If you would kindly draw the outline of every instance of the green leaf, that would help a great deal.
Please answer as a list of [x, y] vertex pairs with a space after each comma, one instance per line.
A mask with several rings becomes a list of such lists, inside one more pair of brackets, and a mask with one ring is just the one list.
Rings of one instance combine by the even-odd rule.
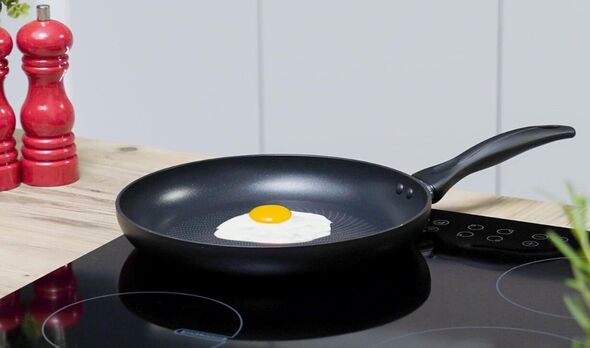
[[576, 279], [567, 279], [565, 282], [566, 285], [574, 289], [578, 289], [579, 287], [579, 286]]
[[[17, 3], [16, 1], [9, 7], [8, 8], [7, 13], [10, 17], [15, 18], [28, 15], [28, 10], [30, 9], [30, 5], [27, 3]], [[15, 1], [13, 0], [7, 0], [10, 1]]]
[[8, 16], [14, 18], [18, 18], [19, 14], [18, 7], [13, 5], [12, 7], [8, 7], [7, 12]]
[[567, 286], [579, 292], [582, 291], [584, 287], [580, 285], [580, 283], [575, 279], [567, 279], [565, 283]]
[[585, 331], [590, 330], [590, 319], [584, 309], [584, 305], [580, 299], [569, 296], [566, 296], [564, 299], [566, 306], [581, 328], [582, 327]]
[[577, 341], [572, 344], [572, 347], [586, 348], [590, 348], [590, 239], [590, 235], [587, 230], [588, 226], [588, 199], [582, 195], [577, 193], [571, 184], [567, 182], [567, 189], [572, 205], [563, 205], [562, 209], [570, 224], [572, 233], [579, 245], [580, 249], [576, 251], [568, 244], [561, 240], [557, 234], [552, 231], [548, 231], [548, 235], [550, 240], [561, 253], [569, 260], [573, 273], [573, 279], [566, 280], [566, 285], [576, 291], [580, 295], [575, 297], [569, 296], [564, 297], [564, 301], [569, 311], [575, 319], [580, 327], [584, 329], [586, 336], [583, 340]]
[[27, 3], [22, 3], [21, 6], [21, 16], [25, 16], [24, 17], [28, 16], [30, 7], [31, 6]]
[[572, 266], [584, 268], [586, 264], [582, 260], [570, 245], [563, 241], [555, 232], [551, 230], [547, 232], [548, 237], [551, 241], [562, 254], [568, 258]]

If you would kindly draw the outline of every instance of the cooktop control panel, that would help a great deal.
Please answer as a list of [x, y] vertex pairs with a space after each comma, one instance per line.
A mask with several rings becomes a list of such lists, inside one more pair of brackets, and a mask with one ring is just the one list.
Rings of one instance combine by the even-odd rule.
[[577, 248], [577, 244], [570, 230], [565, 228], [490, 217], [445, 211], [432, 210], [431, 216], [427, 225], [423, 230], [425, 239], [431, 240], [434, 253], [454, 254], [469, 256], [511, 260], [534, 260], [562, 256], [548, 238], [547, 231], [555, 231], [562, 240]]

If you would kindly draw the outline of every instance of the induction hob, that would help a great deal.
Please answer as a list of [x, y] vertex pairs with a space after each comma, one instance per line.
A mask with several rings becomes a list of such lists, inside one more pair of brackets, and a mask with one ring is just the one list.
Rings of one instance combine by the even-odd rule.
[[[570, 347], [574, 339], [583, 334], [563, 304], [563, 295], [569, 292], [563, 281], [571, 276], [568, 261], [561, 257], [546, 238], [547, 226], [434, 210], [416, 249], [396, 251], [386, 258], [339, 273], [297, 278], [232, 278], [190, 270], [138, 252], [124, 237], [120, 237], [0, 300], [0, 347], [332, 347], [418, 347], [422, 348], [455, 347], [485, 348], [498, 347]], [[571, 236], [566, 229], [552, 228], [570, 243]]]

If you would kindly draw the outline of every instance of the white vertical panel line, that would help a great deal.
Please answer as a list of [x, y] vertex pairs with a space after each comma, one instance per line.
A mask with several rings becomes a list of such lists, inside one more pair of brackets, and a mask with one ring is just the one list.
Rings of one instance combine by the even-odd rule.
[[[73, 30], [72, 25], [72, 21], [70, 9], [70, 0], [64, 0], [62, 3], [62, 11], [64, 20], [64, 24], [65, 24], [72, 30], [73, 38], [73, 43], [74, 41], [73, 47], [75, 47], [76, 41], [76, 34]], [[68, 71], [64, 81], [66, 92], [71, 101], [74, 97], [73, 94], [75, 89], [73, 87], [73, 80], [72, 73]], [[75, 61], [76, 57], [74, 55], [74, 67], [75, 65]], [[74, 105], [74, 113], [76, 109]]]
[[257, 61], [258, 95], [258, 144], [260, 153], [265, 153], [266, 149], [265, 128], [265, 98], [264, 91], [265, 93], [264, 84], [264, 55], [263, 8], [263, 0], [257, 0]]
[[[497, 53], [496, 86], [496, 133], [498, 134], [502, 132], [503, 102], [503, 62], [504, 54], [503, 56], [504, 22], [504, 0], [498, 0], [497, 17]], [[502, 169], [500, 164], [495, 167], [495, 191], [496, 195], [501, 194], [501, 179]]]

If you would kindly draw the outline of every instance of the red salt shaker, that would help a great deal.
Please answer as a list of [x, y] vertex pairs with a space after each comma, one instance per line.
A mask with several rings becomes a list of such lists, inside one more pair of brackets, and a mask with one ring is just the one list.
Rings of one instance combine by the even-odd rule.
[[13, 49], [13, 43], [9, 33], [0, 27], [0, 191], [8, 190], [17, 187], [20, 183], [20, 165], [17, 158], [18, 154], [15, 148], [16, 143], [13, 135], [15, 128], [15, 114], [4, 95], [4, 80], [9, 71], [7, 57]]
[[63, 81], [63, 77], [69, 65], [67, 53], [73, 42], [72, 32], [63, 23], [50, 19], [49, 5], [37, 5], [37, 19], [23, 26], [17, 33], [17, 46], [23, 54], [23, 68], [29, 79], [29, 90], [21, 110], [21, 123], [24, 130], [22, 153], [22, 181], [28, 185], [39, 186], [53, 186], [66, 185], [79, 179], [78, 163], [72, 130], [74, 123], [74, 112], [73, 107], [65, 92]]

